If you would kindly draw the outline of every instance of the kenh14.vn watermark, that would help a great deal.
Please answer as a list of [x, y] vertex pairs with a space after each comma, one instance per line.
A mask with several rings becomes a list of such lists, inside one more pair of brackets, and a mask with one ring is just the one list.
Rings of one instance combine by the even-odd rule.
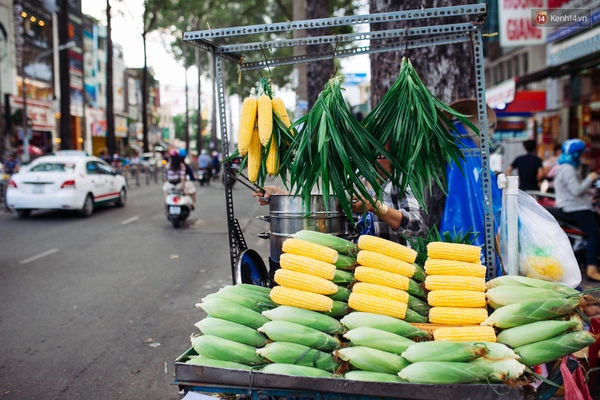
[[574, 9], [564, 9], [532, 9], [530, 22], [532, 27], [569, 27], [575, 25], [581, 27], [591, 27], [592, 21], [591, 9], [580, 8]]

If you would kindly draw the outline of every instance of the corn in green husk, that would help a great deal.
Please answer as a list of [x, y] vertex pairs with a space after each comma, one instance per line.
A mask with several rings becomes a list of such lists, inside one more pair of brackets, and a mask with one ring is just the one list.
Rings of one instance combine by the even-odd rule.
[[488, 353], [483, 357], [491, 360], [514, 359], [520, 360], [520, 358], [514, 351], [513, 349], [504, 344], [496, 342], [476, 342], [479, 343], [483, 343], [487, 349]]
[[543, 364], [560, 358], [578, 351], [589, 346], [595, 342], [594, 336], [590, 333], [586, 331], [577, 331], [556, 336], [552, 338], [529, 344], [515, 348], [515, 352], [521, 357], [521, 362], [527, 366], [533, 366]]
[[486, 289], [490, 289], [495, 287], [504, 285], [533, 287], [543, 289], [551, 290], [568, 295], [580, 295], [579, 291], [575, 289], [558, 282], [553, 282], [517, 275], [505, 275], [491, 279], [486, 282]]
[[345, 301], [334, 300], [332, 310], [327, 312], [321, 312], [325, 315], [335, 318], [340, 318], [347, 314], [350, 309], [348, 305]]
[[346, 255], [339, 253], [338, 254], [338, 258], [336, 262], [334, 264], [338, 269], [345, 270], [352, 270], [357, 264], [357, 262], [356, 257]]
[[340, 342], [334, 337], [328, 334], [307, 326], [292, 322], [280, 320], [266, 322], [262, 327], [258, 328], [258, 331], [266, 334], [271, 340], [275, 341], [290, 342], [299, 344], [324, 351], [331, 351], [340, 347]]
[[486, 379], [489, 373], [485, 371], [478, 365], [465, 362], [435, 361], [423, 361], [410, 364], [398, 373], [399, 377], [407, 382], [429, 384], [447, 384], [470, 383], [475, 383]]
[[504, 329], [544, 320], [552, 319], [566, 315], [574, 311], [579, 306], [579, 299], [575, 297], [571, 298], [560, 298], [535, 300], [503, 306], [495, 310], [481, 325], [492, 326]]
[[351, 290], [343, 286], [338, 285], [338, 291], [334, 294], [327, 296], [334, 300], [348, 303], [347, 302], [349, 298], [351, 291]]
[[302, 365], [322, 369], [331, 372], [335, 372], [339, 366], [339, 362], [335, 361], [331, 353], [323, 352], [319, 350], [295, 343], [287, 342], [272, 342], [257, 350], [258, 354], [272, 362], [289, 364]]
[[398, 355], [393, 353], [364, 346], [352, 346], [339, 349], [334, 352], [334, 355], [345, 361], [349, 362], [355, 368], [365, 371], [382, 372], [387, 373], [396, 374], [405, 367], [410, 364], [409, 361]]
[[355, 282], [355, 278], [353, 273], [352, 272], [339, 269], [336, 269], [334, 276], [335, 277], [331, 280], [335, 283], [339, 285], [346, 285]]
[[316, 311], [290, 306], [279, 306], [275, 308], [264, 312], [262, 314], [271, 320], [279, 320], [293, 322], [316, 329], [323, 332], [331, 334], [341, 333], [346, 331], [346, 329], [339, 321], [332, 317], [328, 316]]
[[497, 382], [505, 382], [509, 380], [517, 380], [524, 372], [527, 367], [512, 357], [499, 360], [493, 360], [483, 357], [484, 358], [479, 358], [472, 361], [469, 363], [476, 365], [486, 372], [487, 372], [486, 378], [490, 381]]
[[300, 230], [293, 234], [292, 237], [314, 243], [320, 244], [338, 251], [338, 253], [348, 256], [353, 256], [355, 257], [358, 252], [358, 246], [353, 242], [343, 238], [334, 235], [312, 230]]
[[367, 327], [357, 327], [346, 332], [343, 336], [350, 341], [353, 345], [369, 347], [401, 355], [410, 345], [416, 343], [412, 340], [400, 335], [375, 328]]
[[428, 303], [422, 300], [421, 300], [414, 296], [409, 294], [408, 299], [408, 307], [412, 310], [423, 316], [428, 317], [429, 309], [431, 308]]
[[212, 298], [195, 305], [197, 306], [195, 307], [202, 308], [209, 316], [223, 319], [234, 322], [256, 329], [260, 327], [265, 323], [269, 321], [269, 319], [260, 313], [229, 300], [218, 298]]
[[412, 325], [406, 321], [392, 317], [373, 313], [354, 311], [344, 316], [340, 321], [340, 322], [349, 329], [352, 329], [360, 327], [368, 327], [375, 328], [400, 335], [409, 338], [429, 338], [431, 335], [427, 332]]
[[202, 301], [213, 299], [222, 299], [230, 301], [250, 309], [259, 313], [265, 310], [273, 308], [273, 306], [253, 297], [245, 295], [241, 293], [236, 293], [229, 291], [217, 291], [219, 292], [212, 293], [202, 298]]
[[213, 359], [207, 357], [201, 356], [192, 356], [185, 362], [188, 364], [192, 364], [210, 367], [219, 368], [234, 369], [251, 370], [252, 368], [251, 366], [235, 362]]
[[547, 299], [564, 298], [567, 296], [562, 293], [547, 289], [524, 286], [502, 285], [486, 290], [486, 297], [489, 305], [495, 309], [511, 304], [520, 303], [533, 300], [534, 299], [538, 300]]
[[260, 369], [260, 372], [283, 375], [299, 376], [304, 377], [322, 377], [329, 378], [334, 377], [334, 375], [322, 369], [310, 367], [299, 365], [279, 363], [272, 363], [266, 365]]
[[270, 299], [270, 293], [271, 289], [264, 287], [248, 284], [238, 284], [234, 285], [227, 285], [221, 288], [217, 293], [223, 292], [227, 292], [245, 296], [250, 297], [254, 299], [259, 302], [264, 303], [273, 307], [277, 305]]
[[268, 341], [266, 337], [255, 329], [238, 323], [221, 319], [219, 318], [208, 317], [194, 324], [204, 335], [212, 335], [231, 340], [256, 347], [263, 347]]
[[513, 349], [531, 343], [542, 341], [551, 338], [569, 330], [582, 330], [582, 325], [581, 320], [575, 318], [566, 321], [560, 320], [539, 321], [503, 330], [497, 334], [497, 342], [505, 344]]
[[427, 315], [423, 315], [416, 311], [410, 308], [407, 308], [406, 313], [404, 319], [406, 322], [419, 323], [427, 323], [428, 321], [428, 317]]
[[448, 361], [463, 362], [470, 361], [479, 357], [485, 356], [488, 352], [484, 342], [477, 343], [469, 342], [428, 341], [413, 343], [400, 355], [412, 363], [426, 361]]
[[406, 381], [401, 379], [398, 375], [394, 374], [378, 372], [357, 370], [352, 370], [354, 371], [349, 371], [344, 374], [345, 379], [360, 381], [379, 382], [384, 382], [401, 383]]
[[240, 283], [233, 286], [240, 288], [241, 289], [246, 289], [252, 291], [258, 292], [267, 296], [269, 296], [271, 289], [272, 288], [246, 283]]
[[267, 363], [266, 359], [256, 353], [257, 348], [231, 340], [212, 335], [199, 335], [191, 337], [192, 346], [198, 355], [220, 360], [235, 362], [248, 365], [257, 365]]

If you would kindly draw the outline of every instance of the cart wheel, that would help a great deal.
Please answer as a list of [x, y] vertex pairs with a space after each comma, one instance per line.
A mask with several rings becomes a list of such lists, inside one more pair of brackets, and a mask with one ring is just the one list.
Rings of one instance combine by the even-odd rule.
[[251, 249], [248, 249], [243, 251], [238, 259], [235, 280], [235, 284], [244, 283], [252, 284], [257, 286], [270, 287], [270, 278], [263, 260], [257, 252]]

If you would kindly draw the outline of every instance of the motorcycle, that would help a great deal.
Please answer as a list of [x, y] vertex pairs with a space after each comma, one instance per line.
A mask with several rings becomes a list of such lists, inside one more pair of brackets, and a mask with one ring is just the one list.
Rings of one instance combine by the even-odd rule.
[[181, 188], [176, 187], [168, 190], [165, 202], [165, 210], [167, 218], [172, 224], [175, 229], [179, 229], [190, 214], [192, 205], [192, 200], [190, 196], [186, 194]]
[[210, 168], [200, 168], [198, 171], [198, 179], [200, 186], [204, 186], [205, 185], [209, 186], [210, 185], [211, 177], [211, 172]]

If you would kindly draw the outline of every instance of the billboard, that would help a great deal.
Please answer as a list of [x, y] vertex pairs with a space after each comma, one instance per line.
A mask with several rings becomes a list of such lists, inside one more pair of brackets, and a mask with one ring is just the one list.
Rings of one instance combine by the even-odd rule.
[[7, 94], [16, 95], [16, 77], [15, 42], [13, 11], [13, 0], [0, 0], [0, 95]]
[[500, 0], [498, 5], [499, 9], [499, 20], [500, 42], [501, 46], [506, 47], [538, 45], [546, 43], [546, 34], [547, 30], [532, 23], [531, 18], [533, 9], [548, 9], [548, 0]]

